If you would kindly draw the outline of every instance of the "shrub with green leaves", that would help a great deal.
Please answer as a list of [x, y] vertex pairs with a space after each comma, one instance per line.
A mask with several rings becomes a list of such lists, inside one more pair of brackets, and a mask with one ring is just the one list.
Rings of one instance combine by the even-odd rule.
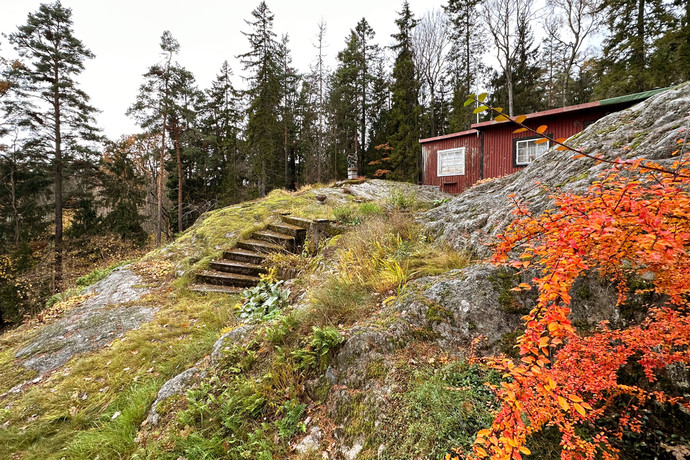
[[325, 369], [332, 356], [333, 352], [346, 340], [334, 326], [327, 326], [322, 328], [317, 327], [313, 327], [311, 336], [308, 345], [304, 348], [297, 349], [291, 353], [296, 360], [298, 368], [306, 371], [315, 370], [321, 370]]
[[271, 319], [277, 315], [280, 310], [288, 305], [288, 300], [290, 291], [283, 288], [284, 280], [276, 280], [271, 276], [262, 278], [256, 287], [245, 289], [242, 294], [243, 302], [241, 307], [239, 316], [243, 319], [256, 320], [263, 321]]

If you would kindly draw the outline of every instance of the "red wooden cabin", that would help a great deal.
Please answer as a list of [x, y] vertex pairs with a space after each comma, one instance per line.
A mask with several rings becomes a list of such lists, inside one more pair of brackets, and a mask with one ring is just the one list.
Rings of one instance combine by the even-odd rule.
[[[528, 132], [514, 134], [515, 125], [508, 122], [487, 121], [473, 124], [470, 130], [422, 140], [423, 176], [425, 185], [436, 185], [448, 193], [459, 193], [482, 179], [499, 177], [516, 172], [527, 165], [535, 158], [549, 149], [549, 143], [537, 144], [533, 141], [539, 138]], [[590, 124], [610, 113], [622, 110], [663, 90], [659, 89], [615, 98], [528, 114], [523, 124], [535, 129], [541, 125], [548, 125], [546, 134], [553, 138], [568, 138], [578, 133]]]

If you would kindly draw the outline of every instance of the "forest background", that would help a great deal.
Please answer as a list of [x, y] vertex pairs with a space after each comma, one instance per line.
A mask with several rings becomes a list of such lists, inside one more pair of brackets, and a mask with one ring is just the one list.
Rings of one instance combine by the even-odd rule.
[[421, 150], [417, 139], [464, 130], [476, 119], [471, 107], [463, 107], [467, 95], [487, 88], [491, 103], [512, 114], [527, 113], [667, 86], [690, 79], [690, 4], [677, 0], [551, 0], [538, 8], [534, 0], [450, 0], [439, 10], [413, 12], [406, 1], [390, 15], [398, 31], [391, 38], [379, 37], [364, 17], [354, 25], [337, 52], [335, 68], [328, 67], [326, 57], [327, 23], [314, 24], [314, 59], [308, 69], [294, 68], [288, 35], [274, 29], [274, 16], [266, 2], [260, 2], [245, 22], [246, 47], [236, 71], [225, 61], [212, 82], [197, 82], [192, 71], [179, 61], [180, 44], [169, 31], [161, 31], [160, 59], [149, 66], [127, 113], [140, 129], [115, 140], [106, 138], [95, 122], [96, 109], [79, 83], [87, 61], [98, 58], [74, 34], [72, 11], [59, 2], [42, 5], [14, 30], [5, 30], [0, 48], [0, 327], [8, 326], [56, 301], [86, 273], [132, 257], [184, 230], [206, 211], [262, 196], [274, 189], [345, 179], [348, 159], [363, 176], [418, 182], [421, 174]]

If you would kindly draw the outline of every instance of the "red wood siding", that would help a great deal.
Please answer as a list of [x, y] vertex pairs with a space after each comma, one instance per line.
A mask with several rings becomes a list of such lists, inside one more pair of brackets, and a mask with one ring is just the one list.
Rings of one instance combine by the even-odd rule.
[[[458, 194], [476, 182], [480, 179], [481, 158], [480, 139], [477, 132], [464, 135], [435, 141], [422, 144], [422, 149], [424, 169], [424, 184], [440, 186], [441, 190], [450, 193]], [[455, 148], [465, 146], [465, 175], [437, 177], [437, 151]]]
[[[528, 132], [513, 134], [516, 126], [508, 123], [501, 123], [484, 127], [481, 131], [484, 138], [484, 177], [499, 177], [514, 173], [525, 167], [515, 165], [515, 153], [513, 149], [514, 139], [535, 137], [534, 133]], [[590, 109], [585, 111], [561, 114], [539, 119], [528, 120], [524, 123], [531, 128], [535, 129], [544, 124], [548, 126], [546, 133], [555, 139], [562, 137], [567, 138], [582, 131], [584, 123], [597, 120], [605, 115], [603, 110]]]
[[[483, 127], [481, 130], [484, 144], [484, 178], [499, 177], [516, 172], [525, 166], [515, 166], [514, 139], [535, 137], [533, 133], [527, 132], [513, 134], [515, 126], [507, 122]], [[548, 126], [546, 133], [554, 138], [567, 138], [583, 130], [583, 123], [597, 120], [606, 114], [603, 109], [598, 108], [584, 111], [560, 114], [533, 120], [528, 120], [524, 123], [529, 127], [535, 129], [544, 123]]]

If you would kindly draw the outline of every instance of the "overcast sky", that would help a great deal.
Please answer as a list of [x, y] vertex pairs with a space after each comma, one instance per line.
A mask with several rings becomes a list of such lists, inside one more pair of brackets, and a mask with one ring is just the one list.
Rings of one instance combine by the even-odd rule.
[[[62, 0], [62, 5], [72, 8], [75, 36], [96, 54], [96, 58], [86, 63], [86, 69], [79, 80], [83, 89], [92, 97], [92, 104], [102, 112], [98, 117], [98, 124], [110, 139], [139, 131], [135, 124], [124, 114], [135, 98], [144, 72], [160, 59], [160, 36], [164, 30], [170, 30], [180, 44], [179, 62], [193, 72], [200, 88], [207, 88], [217, 73], [223, 61], [228, 60], [235, 74], [234, 85], [241, 85], [242, 70], [235, 56], [248, 51], [248, 43], [242, 32], [250, 30], [244, 21], [252, 19], [251, 12], [260, 1], [160, 0]], [[278, 36], [285, 33], [289, 34], [294, 66], [301, 72], [307, 71], [316, 54], [314, 46], [318, 22], [323, 18], [327, 25], [326, 50], [329, 66], [334, 67], [336, 53], [344, 48], [345, 37], [361, 18], [365, 17], [376, 33], [376, 41], [383, 46], [393, 42], [390, 36], [396, 29], [394, 22], [403, 0], [353, 0], [339, 1], [317, 0], [270, 0], [266, 2], [275, 16], [274, 29]], [[7, 34], [15, 31], [17, 26], [26, 23], [28, 12], [35, 12], [42, 2], [38, 0], [5, 0], [0, 17], [0, 32]], [[418, 16], [445, 3], [441, 0], [409, 0], [413, 13]], [[2, 37], [0, 49], [5, 56], [11, 53], [10, 45]]]

